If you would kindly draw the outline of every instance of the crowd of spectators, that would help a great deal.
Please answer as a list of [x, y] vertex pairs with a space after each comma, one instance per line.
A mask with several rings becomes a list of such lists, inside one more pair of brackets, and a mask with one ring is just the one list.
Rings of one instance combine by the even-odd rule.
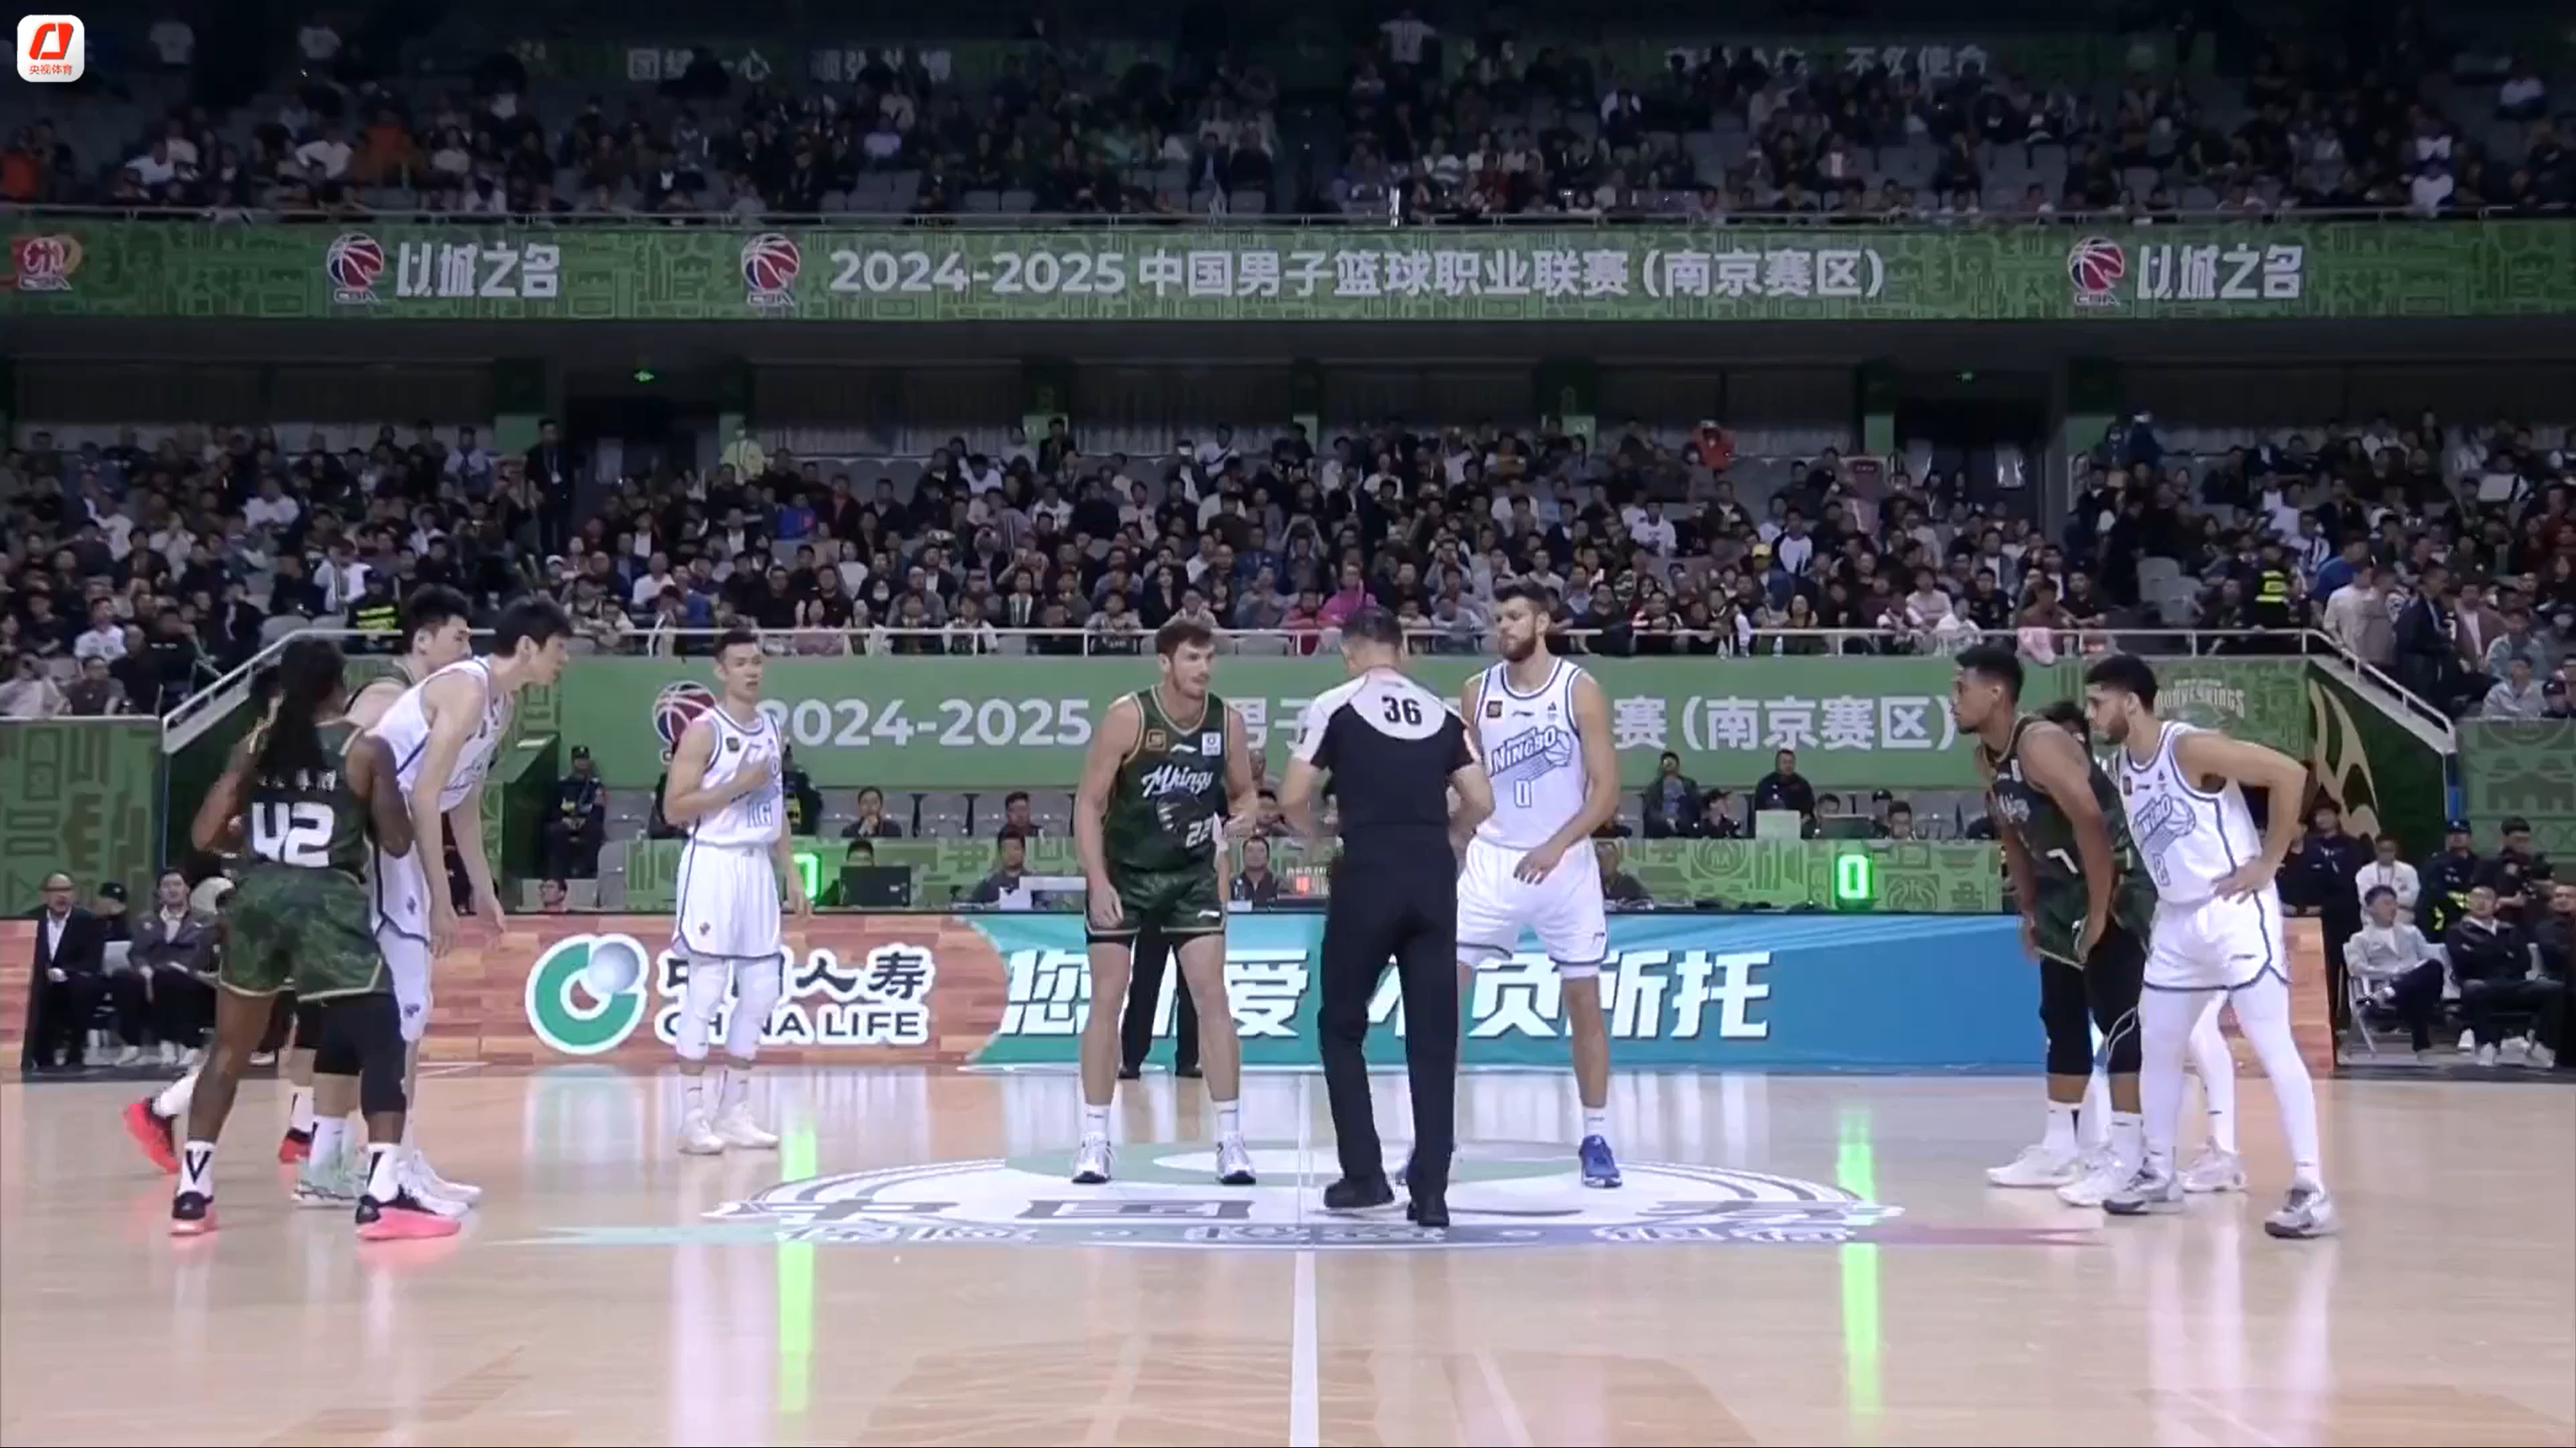
[[2149, 419], [2134, 418], [2107, 436], [2058, 538], [2009, 503], [1972, 500], [1959, 474], [1821, 451], [1768, 498], [1738, 498], [1725, 426], [1659, 430], [1637, 421], [1592, 439], [1535, 429], [1369, 425], [1317, 447], [1295, 426], [1261, 443], [1219, 428], [1158, 458], [1087, 455], [1066, 419], [987, 454], [953, 438], [909, 487], [738, 436], [712, 468], [657, 472], [603, 488], [573, 520], [588, 465], [548, 423], [535, 447], [503, 457], [470, 428], [382, 427], [369, 447], [289, 446], [269, 429], [190, 430], [61, 450], [40, 430], [0, 462], [7, 567], [0, 574], [0, 706], [17, 713], [161, 712], [301, 619], [387, 625], [410, 586], [447, 583], [490, 607], [535, 590], [566, 603], [584, 652], [689, 653], [729, 626], [782, 631], [773, 648], [800, 653], [1131, 653], [1175, 616], [1231, 633], [1229, 650], [1312, 653], [1361, 605], [1394, 609], [1425, 652], [1477, 652], [1496, 583], [1531, 578], [1557, 595], [1566, 648], [1605, 654], [1721, 656], [1940, 651], [2007, 634], [2036, 662], [2111, 646], [2122, 630], [2164, 629], [2158, 649], [2290, 650], [2287, 630], [2320, 627], [2433, 702], [2516, 718], [2567, 713], [2576, 523], [2563, 454], [2532, 445], [2529, 428], [2368, 425], [2201, 460], [2165, 452]]
[[[135, 105], [129, 134], [72, 138], [49, 117], [16, 120], [0, 162], [0, 200], [158, 207], [692, 217], [823, 212], [1129, 214], [1268, 209], [1470, 222], [1505, 215], [1781, 215], [1900, 221], [2355, 210], [2452, 216], [2564, 214], [2576, 199], [2567, 99], [2532, 63], [2446, 39], [2417, 12], [2361, 44], [2286, 35], [2230, 53], [2223, 77], [2139, 55], [2123, 83], [2021, 72], [1972, 45], [1808, 54], [1784, 46], [1681, 47], [1646, 65], [1634, 45], [1444, 30], [1407, 10], [1360, 37], [1340, 96], [1284, 90], [1262, 67], [1211, 45], [1093, 45], [1043, 32], [961, 68], [941, 46], [817, 52], [779, 67], [727, 66], [702, 49], [621, 88], [571, 92], [507, 52], [445, 82], [374, 62], [319, 21], [304, 28], [295, 88], [233, 111]], [[167, 21], [152, 37], [164, 70], [186, 71], [194, 42], [184, 23]]]
[[[2166, 624], [2233, 630], [2318, 629], [2447, 713], [2524, 719], [2568, 716], [2576, 672], [2568, 647], [2576, 637], [2576, 456], [2522, 422], [2451, 425], [2427, 412], [2402, 425], [2383, 414], [2358, 427], [2331, 420], [2312, 436], [2298, 431], [2208, 457], [2169, 452], [2152, 418], [2140, 414], [2115, 423], [2094, 452], [2064, 539], [2070, 555], [2092, 564], [2100, 597]], [[2222, 651], [2275, 649], [2275, 640], [2220, 640]]]

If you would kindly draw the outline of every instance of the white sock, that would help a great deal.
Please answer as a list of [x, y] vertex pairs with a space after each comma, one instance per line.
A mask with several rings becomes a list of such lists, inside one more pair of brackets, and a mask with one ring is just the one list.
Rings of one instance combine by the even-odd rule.
[[156, 1096], [150, 1109], [153, 1115], [165, 1121], [174, 1121], [188, 1112], [202, 1067], [191, 1071], [167, 1087]]
[[213, 1192], [211, 1170], [215, 1147], [214, 1142], [192, 1139], [185, 1142], [180, 1155], [180, 1178], [175, 1190], [177, 1194], [196, 1193], [211, 1199]]
[[385, 1144], [371, 1143], [368, 1149], [368, 1181], [364, 1194], [381, 1204], [393, 1202], [400, 1195], [399, 1168], [400, 1152], [397, 1147]]
[[2048, 1103], [2048, 1118], [2042, 1146], [2051, 1152], [2060, 1155], [2072, 1155], [2077, 1149], [2077, 1135], [2079, 1108], [2076, 1103], [2057, 1102], [2053, 1100]]
[[1094, 1106], [1085, 1104], [1083, 1118], [1083, 1133], [1085, 1137], [1098, 1136], [1106, 1138], [1109, 1134], [1111, 1107], [1107, 1105]]
[[1582, 1109], [1582, 1135], [1587, 1138], [1598, 1136], [1606, 1138], [1608, 1113], [1606, 1107], [1596, 1108], [1587, 1106]]
[[1239, 1100], [1213, 1102], [1216, 1115], [1217, 1134], [1220, 1141], [1241, 1135]]
[[2143, 1122], [2141, 1114], [2113, 1111], [2110, 1120], [2110, 1146], [2117, 1159], [2126, 1163], [2136, 1163], [2143, 1158]]
[[705, 1076], [701, 1074], [684, 1076], [684, 1103], [686, 1111], [691, 1114], [702, 1114], [708, 1111]]
[[314, 1126], [313, 1093], [309, 1087], [292, 1088], [290, 1100], [290, 1129], [310, 1134]]
[[747, 1065], [738, 1062], [724, 1068], [721, 1092], [722, 1111], [729, 1113], [746, 1105], [752, 1069]]
[[2206, 1010], [2192, 1033], [2190, 1047], [2194, 1066], [2201, 1079], [2208, 1117], [2209, 1138], [2220, 1150], [2233, 1154], [2237, 1151], [2235, 1066], [2218, 1019], [2218, 1007], [2214, 1004]]
[[399, 1143], [402, 1150], [406, 1155], [416, 1155], [418, 1150], [416, 1143], [416, 1111], [407, 1111]]
[[2278, 1108], [2296, 1183], [2322, 1188], [2320, 1134], [2312, 1079], [2291, 1029], [2289, 988], [2277, 977], [2269, 976], [2235, 993], [2232, 999], [2240, 1031], [2253, 1049], [2265, 1072]]
[[2101, 1070], [2090, 1074], [2082, 1101], [2078, 1124], [2079, 1146], [2087, 1152], [2099, 1151], [2108, 1144], [2111, 1132], [2112, 1113], [2107, 1077]]
[[2138, 1010], [2141, 1054], [2140, 1091], [2143, 1114], [2143, 1162], [2170, 1170], [2185, 1084], [2184, 1064], [2191, 1030], [2210, 997], [2206, 993], [2150, 989], [2143, 992]]
[[342, 1148], [347, 1126], [346, 1117], [316, 1117], [313, 1128], [311, 1161], [317, 1164], [326, 1165], [336, 1162]]

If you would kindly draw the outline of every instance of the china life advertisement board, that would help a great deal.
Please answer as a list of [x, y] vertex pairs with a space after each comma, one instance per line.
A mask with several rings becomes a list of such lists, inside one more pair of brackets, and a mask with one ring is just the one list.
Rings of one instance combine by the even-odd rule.
[[[1615, 915], [1600, 991], [1623, 1068], [2018, 1071], [2035, 1067], [2036, 973], [2018, 949], [2015, 923], [2006, 917], [1676, 915]], [[1070, 1067], [1091, 1001], [1081, 918], [1059, 914], [821, 916], [790, 932], [786, 995], [765, 1029], [765, 1059], [811, 1063]], [[667, 1061], [686, 967], [667, 953], [668, 918], [647, 916], [515, 918], [502, 948], [460, 950], [430, 1033], [435, 1056], [540, 1063], [581, 1059], [643, 1065]], [[1228, 990], [1248, 1068], [1303, 1069], [1315, 1066], [1320, 913], [1237, 914], [1226, 937]], [[1533, 950], [1478, 971], [1463, 1011], [1462, 1063], [1562, 1068], [1567, 1064], [1561, 987], [1553, 966]], [[1372, 1063], [1400, 1064], [1405, 1034], [1401, 994], [1389, 970], [1370, 1001]], [[603, 998], [591, 991], [593, 955], [632, 950], [655, 962], [631, 990]], [[1173, 971], [1156, 1012], [1158, 1038], [1171, 1034]]]

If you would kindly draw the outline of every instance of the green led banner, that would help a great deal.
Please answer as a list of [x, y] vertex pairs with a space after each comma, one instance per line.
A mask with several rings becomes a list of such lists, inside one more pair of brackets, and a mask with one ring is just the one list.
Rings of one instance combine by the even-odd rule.
[[350, 322], [411, 318], [553, 321], [1124, 322], [1663, 322], [2205, 319], [2563, 315], [2576, 310], [2576, 223], [2390, 221], [2253, 226], [1710, 228], [1175, 227], [1026, 230], [598, 225], [239, 224], [22, 218], [9, 227], [8, 274], [0, 279], [0, 316], [328, 319]]

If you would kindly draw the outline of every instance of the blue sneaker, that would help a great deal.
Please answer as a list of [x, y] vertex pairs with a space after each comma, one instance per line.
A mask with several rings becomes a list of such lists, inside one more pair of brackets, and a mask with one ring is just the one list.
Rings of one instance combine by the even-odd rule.
[[1579, 1147], [1579, 1157], [1583, 1181], [1586, 1186], [1597, 1188], [1614, 1188], [1620, 1186], [1622, 1180], [1615, 1157], [1605, 1138], [1595, 1135], [1584, 1138]]

